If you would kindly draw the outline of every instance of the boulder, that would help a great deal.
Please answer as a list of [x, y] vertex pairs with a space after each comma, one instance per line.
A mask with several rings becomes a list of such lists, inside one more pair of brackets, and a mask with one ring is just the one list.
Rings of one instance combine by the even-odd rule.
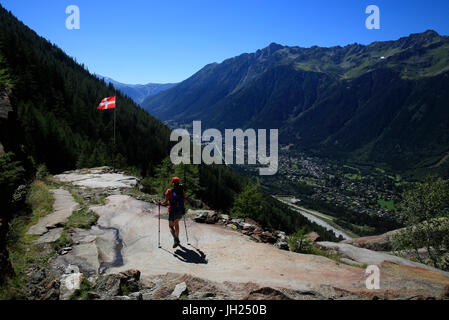
[[250, 218], [246, 217], [244, 220], [244, 222], [249, 224], [253, 225], [255, 229], [262, 229], [262, 228], [259, 223], [254, 220]]
[[312, 232], [310, 233], [306, 236], [309, 240], [313, 242], [318, 242], [316, 241], [320, 240], [320, 236], [319, 234], [315, 232]]
[[245, 221], [242, 219], [231, 219], [229, 223], [234, 225], [238, 228], [241, 228], [241, 224]]
[[171, 296], [173, 296], [179, 299], [183, 293], [184, 294], [187, 293], [187, 286], [185, 282], [183, 282], [178, 284], [177, 284], [174, 289], [172, 293], [171, 292]]
[[274, 234], [270, 232], [266, 231], [265, 231], [260, 234], [260, 239], [261, 237], [262, 242], [267, 243], [275, 244], [277, 241], [277, 240]]
[[143, 300], [143, 297], [141, 293], [140, 292], [136, 292], [128, 295], [122, 296], [115, 296], [110, 298], [110, 300], [117, 301], [124, 301], [139, 300]]
[[208, 224], [215, 224], [218, 220], [219, 219], [218, 216], [217, 212], [213, 211], [209, 212], [205, 222]]
[[131, 269], [130, 270], [124, 271], [117, 274], [110, 274], [103, 277], [98, 280], [97, 285], [97, 291], [103, 299], [109, 299], [118, 296], [122, 296], [125, 291], [129, 296], [129, 293], [133, 293], [139, 291], [140, 287], [139, 283], [140, 277], [140, 270]]
[[287, 238], [286, 233], [282, 231], [276, 231], [274, 232], [275, 236], [279, 239], [277, 240], [285, 240], [286, 242]]
[[356, 238], [342, 241], [344, 243], [352, 245], [357, 247], [364, 248], [375, 251], [392, 251], [392, 246], [391, 244], [392, 236], [401, 230], [394, 230], [381, 235], [372, 236]]
[[219, 220], [217, 212], [209, 210], [190, 210], [189, 209], [188, 214], [194, 214], [196, 215], [194, 219], [197, 223], [201, 223], [214, 224]]
[[79, 289], [84, 276], [79, 272], [79, 268], [77, 266], [69, 265], [65, 271], [65, 273], [61, 276], [60, 283], [60, 300], [69, 300], [78, 288]]
[[59, 300], [60, 294], [60, 281], [57, 279], [55, 279], [51, 281], [46, 285], [40, 298], [42, 300]]
[[138, 292], [134, 292], [134, 293], [129, 294], [130, 299], [133, 300], [143, 300], [143, 296], [142, 293]]
[[131, 279], [135, 279], [133, 280], [139, 281], [140, 279], [141, 272], [138, 270], [134, 269], [130, 269], [119, 273], [119, 275], [123, 276], [124, 277], [128, 280]]
[[121, 290], [120, 286], [121, 278], [119, 275], [115, 274], [111, 274], [104, 277], [102, 277], [98, 280], [97, 285], [97, 291], [103, 299], [107, 299], [116, 296], [120, 295]]
[[280, 239], [273, 245], [279, 249], [288, 251], [290, 250], [289, 247], [288, 242], [285, 240]]
[[255, 226], [251, 224], [244, 222], [243, 222], [239, 224], [240, 228], [244, 230], [254, 230], [255, 228]]

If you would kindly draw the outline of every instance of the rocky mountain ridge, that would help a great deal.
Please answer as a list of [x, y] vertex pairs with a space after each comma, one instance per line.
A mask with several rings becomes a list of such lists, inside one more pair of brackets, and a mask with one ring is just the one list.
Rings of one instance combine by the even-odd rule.
[[102, 76], [100, 75], [96, 75], [101, 79], [102, 79], [108, 84], [112, 84], [116, 89], [121, 91], [132, 99], [135, 103], [140, 104], [147, 98], [154, 95], [171, 88], [177, 84], [175, 83], [169, 83], [161, 84], [157, 83], [137, 84], [125, 84], [117, 81], [111, 78]]
[[357, 44], [327, 48], [316, 47], [306, 48], [282, 46], [274, 43], [261, 50], [229, 59], [219, 64], [209, 64], [190, 78], [182, 82], [175, 87], [147, 99], [142, 106], [156, 117], [174, 126], [190, 126], [194, 120], [201, 120], [204, 128], [270, 128], [279, 129], [281, 143], [306, 152], [359, 163], [381, 165], [397, 171], [422, 170], [437, 164], [439, 168], [432, 168], [440, 173], [447, 174], [448, 163], [442, 160], [449, 150], [447, 95], [449, 83], [449, 38], [430, 30], [393, 41], [376, 42], [366, 46]]

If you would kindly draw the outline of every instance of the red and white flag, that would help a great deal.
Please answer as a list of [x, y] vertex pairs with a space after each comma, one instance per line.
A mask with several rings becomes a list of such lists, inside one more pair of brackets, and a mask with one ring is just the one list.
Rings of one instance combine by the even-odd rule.
[[96, 108], [100, 110], [115, 109], [116, 98], [115, 96], [113, 97], [108, 97], [103, 99], [100, 104], [98, 108]]

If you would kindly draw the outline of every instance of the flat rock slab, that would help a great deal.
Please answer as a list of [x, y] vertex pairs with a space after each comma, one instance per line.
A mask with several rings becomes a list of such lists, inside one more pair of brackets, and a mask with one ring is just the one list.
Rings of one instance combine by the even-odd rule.
[[38, 239], [33, 243], [38, 244], [50, 243], [54, 242], [59, 239], [63, 231], [63, 228], [54, 228], [56, 229], [52, 229], [43, 235]]
[[89, 188], [101, 188], [105, 189], [110, 188], [130, 188], [135, 186], [138, 182], [137, 178], [132, 176], [128, 176], [123, 174], [117, 173], [91, 173], [85, 174], [80, 171], [72, 172], [54, 176], [54, 178], [62, 182], [70, 182], [77, 186], [81, 186]]
[[72, 196], [67, 190], [62, 189], [50, 190], [50, 191], [54, 196], [55, 201], [53, 207], [53, 211], [49, 214], [39, 219], [37, 224], [33, 225], [28, 231], [27, 234], [32, 235], [42, 235], [46, 233], [51, 229], [62, 226], [66, 224], [73, 211], [79, 209], [79, 204], [74, 200]]
[[[335, 290], [362, 297], [370, 297], [374, 294], [390, 298], [405, 298], [416, 295], [440, 297], [449, 281], [449, 277], [439, 272], [417, 266], [412, 262], [407, 265], [402, 265], [386, 262], [381, 257], [369, 258], [374, 252], [367, 249], [365, 262], [378, 265], [381, 271], [381, 290], [367, 290], [365, 269], [349, 266], [320, 256], [299, 254], [278, 249], [271, 245], [252, 241], [242, 234], [221, 226], [198, 224], [187, 218], [188, 235], [191, 245], [187, 245], [184, 223], [180, 225], [180, 237], [182, 245], [176, 249], [172, 249], [173, 239], [169, 232], [167, 220], [161, 219], [161, 244], [162, 248], [158, 248], [158, 207], [123, 195], [113, 195], [106, 198], [106, 205], [90, 208], [100, 215], [98, 224], [104, 227], [112, 227], [118, 229], [123, 243], [122, 256], [124, 265], [108, 269], [106, 273], [115, 273], [131, 269], [140, 270], [142, 279], [170, 273], [184, 273], [207, 280], [222, 282], [255, 283], [259, 285], [303, 291], [312, 290], [327, 297], [331, 290], [335, 295]], [[361, 260], [351, 257], [355, 261]]]

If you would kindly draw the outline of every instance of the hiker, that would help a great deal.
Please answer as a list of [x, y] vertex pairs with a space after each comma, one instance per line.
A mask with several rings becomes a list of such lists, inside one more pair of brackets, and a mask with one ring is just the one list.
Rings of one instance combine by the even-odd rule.
[[184, 201], [186, 196], [183, 187], [180, 183], [179, 177], [174, 177], [172, 180], [173, 188], [168, 189], [165, 193], [165, 201], [160, 204], [163, 205], [168, 205], [169, 217], [169, 225], [170, 231], [174, 239], [174, 243], [173, 248], [175, 248], [180, 244], [179, 237], [179, 221], [183, 216], [185, 212], [184, 205]]

